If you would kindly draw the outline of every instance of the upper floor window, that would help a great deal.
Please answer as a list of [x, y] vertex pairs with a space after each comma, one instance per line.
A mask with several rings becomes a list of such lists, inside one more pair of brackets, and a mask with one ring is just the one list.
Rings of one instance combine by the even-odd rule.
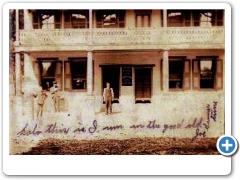
[[217, 26], [223, 26], [223, 10], [195, 10], [197, 11], [193, 11], [193, 25], [196, 26], [206, 27]]
[[125, 26], [125, 11], [123, 10], [100, 10], [96, 12], [97, 22], [97, 28], [124, 28]]
[[190, 23], [191, 11], [187, 10], [168, 10], [167, 13], [167, 17], [168, 27], [175, 27], [190, 26]]
[[135, 23], [136, 21], [135, 26], [138, 27], [150, 27], [151, 25], [151, 10], [135, 10]]
[[36, 10], [38, 11], [33, 11], [33, 28], [36, 29], [60, 29], [61, 27], [61, 11], [47, 10]]
[[64, 28], [88, 28], [89, 26], [89, 18], [88, 11], [86, 10], [68, 10], [64, 11]]

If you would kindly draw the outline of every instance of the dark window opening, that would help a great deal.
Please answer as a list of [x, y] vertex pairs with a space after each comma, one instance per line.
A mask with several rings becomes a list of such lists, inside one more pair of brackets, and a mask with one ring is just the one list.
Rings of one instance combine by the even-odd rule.
[[41, 85], [43, 90], [45, 90], [49, 91], [52, 86], [53, 86], [53, 82], [55, 81], [56, 62], [57, 61], [41, 60], [43, 61], [39, 61], [40, 68], [41, 80]]
[[184, 61], [182, 60], [169, 60], [169, 88], [172, 89], [182, 89], [183, 87], [183, 77]]
[[87, 87], [87, 79], [86, 81], [87, 73], [87, 60], [85, 59], [72, 59], [70, 63], [71, 63], [71, 69], [72, 85], [72, 89], [86, 89]]

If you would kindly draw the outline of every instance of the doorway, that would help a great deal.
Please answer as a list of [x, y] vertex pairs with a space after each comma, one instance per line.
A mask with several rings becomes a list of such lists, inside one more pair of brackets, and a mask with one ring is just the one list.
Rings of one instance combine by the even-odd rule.
[[152, 69], [150, 68], [136, 68], [135, 71], [135, 102], [138, 103], [150, 103], [151, 101], [151, 89], [152, 83], [151, 79], [152, 73]]
[[102, 67], [102, 91], [103, 93], [103, 89], [106, 87], [106, 83], [108, 82], [110, 83], [110, 87], [113, 88], [114, 94], [114, 99], [113, 103], [119, 103], [119, 83], [120, 73], [120, 69], [119, 67], [109, 66], [104, 66], [106, 67]]

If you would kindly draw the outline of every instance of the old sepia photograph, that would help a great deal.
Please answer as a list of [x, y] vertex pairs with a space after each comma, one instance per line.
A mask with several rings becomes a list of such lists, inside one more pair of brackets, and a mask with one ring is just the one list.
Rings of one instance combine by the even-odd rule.
[[9, 16], [9, 118], [9, 155], [219, 155], [216, 145], [218, 138], [225, 134], [225, 9], [200, 9], [160, 9], [126, 9], [81, 9], [80, 5], [73, 9], [9, 9]]

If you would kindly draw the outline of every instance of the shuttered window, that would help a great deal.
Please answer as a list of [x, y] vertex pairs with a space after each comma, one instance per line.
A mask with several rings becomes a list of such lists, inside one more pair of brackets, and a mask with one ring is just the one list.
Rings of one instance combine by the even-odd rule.
[[193, 89], [214, 89], [218, 90], [223, 88], [223, 62], [221, 59], [213, 58], [207, 58], [203, 57], [205, 58], [194, 59], [193, 62]]
[[182, 89], [187, 90], [191, 88], [190, 75], [191, 70], [190, 65], [191, 61], [184, 56], [175, 57], [173, 56], [174, 57], [169, 57], [169, 89], [172, 90]]

